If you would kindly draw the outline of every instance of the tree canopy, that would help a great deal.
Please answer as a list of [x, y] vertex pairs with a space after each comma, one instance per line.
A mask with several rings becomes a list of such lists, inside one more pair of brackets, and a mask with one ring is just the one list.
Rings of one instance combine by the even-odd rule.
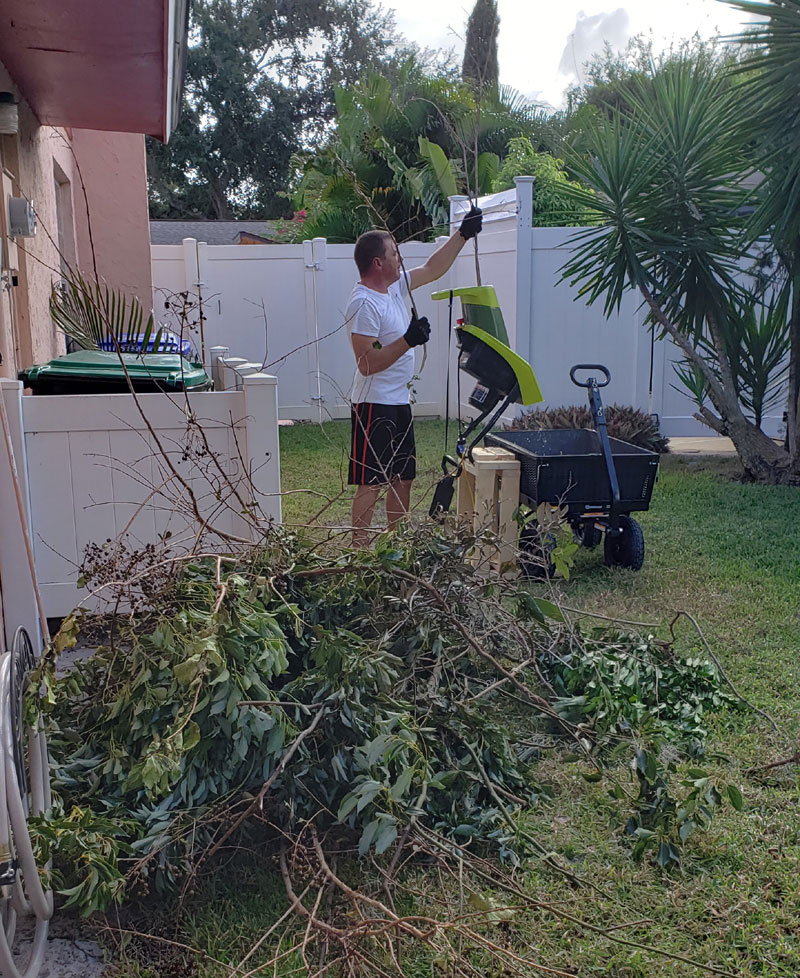
[[355, 82], [370, 66], [381, 65], [388, 70], [403, 51], [391, 16], [363, 0], [194, 0], [192, 10], [186, 84], [180, 121], [168, 146], [148, 140], [151, 216], [173, 218], [279, 217], [291, 211], [283, 193], [288, 185], [292, 157], [301, 147], [320, 139], [334, 113], [334, 87]]
[[376, 225], [388, 228], [401, 240], [429, 235], [449, 222], [448, 195], [490, 192], [511, 139], [529, 132], [534, 114], [531, 105], [508, 88], [484, 92], [479, 113], [473, 91], [456, 80], [426, 72], [415, 59], [409, 59], [393, 82], [377, 72], [368, 73], [360, 83], [336, 92], [337, 120], [324, 147], [308, 157], [303, 178], [294, 196], [295, 206], [309, 209], [309, 217], [303, 228], [303, 236], [323, 235], [332, 241], [352, 241], [357, 234]]
[[577, 202], [594, 209], [598, 224], [578, 234], [563, 273], [589, 302], [602, 301], [607, 315], [618, 308], [626, 291], [637, 290], [648, 309], [651, 328], [671, 337], [685, 359], [678, 375], [698, 403], [697, 417], [717, 432], [731, 437], [749, 476], [772, 483], [797, 480], [797, 462], [760, 429], [764, 409], [777, 395], [786, 376], [787, 304], [776, 281], [766, 285], [761, 274], [746, 275], [748, 263], [758, 273], [759, 247], [747, 232], [747, 215], [761, 195], [770, 193], [764, 185], [755, 188], [753, 131], [742, 119], [749, 95], [729, 64], [683, 56], [655, 66], [647, 78], [631, 78], [625, 87], [627, 108], [617, 107], [596, 114], [586, 134], [589, 153], [572, 153], [570, 164], [590, 191], [567, 187]]
[[579, 203], [567, 192], [567, 188], [575, 188], [580, 185], [569, 179], [564, 161], [546, 152], [536, 152], [530, 140], [523, 136], [510, 139], [507, 155], [491, 189], [496, 192], [514, 187], [514, 177], [526, 175], [534, 177], [533, 196], [533, 225], [542, 227], [551, 226], [579, 226], [593, 223], [594, 217], [592, 210]]

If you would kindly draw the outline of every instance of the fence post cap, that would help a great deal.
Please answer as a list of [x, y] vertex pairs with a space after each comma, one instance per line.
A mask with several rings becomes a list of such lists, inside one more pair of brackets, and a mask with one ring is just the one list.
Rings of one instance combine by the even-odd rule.
[[261, 371], [258, 372], [247, 374], [242, 377], [242, 381], [245, 386], [260, 384], [264, 384], [272, 386], [277, 385], [277, 377]]

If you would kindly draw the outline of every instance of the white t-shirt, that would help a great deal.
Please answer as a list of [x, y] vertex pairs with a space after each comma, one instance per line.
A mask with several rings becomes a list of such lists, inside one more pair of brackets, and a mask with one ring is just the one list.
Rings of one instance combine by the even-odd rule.
[[[403, 336], [408, 328], [410, 317], [404, 298], [407, 293], [403, 279], [390, 286], [387, 293], [378, 292], [359, 283], [353, 289], [346, 310], [346, 319], [349, 336], [354, 333], [373, 337], [384, 347]], [[384, 370], [365, 377], [357, 368], [350, 394], [351, 403], [369, 402], [379, 404], [409, 404], [415, 360], [413, 349], [409, 349]]]

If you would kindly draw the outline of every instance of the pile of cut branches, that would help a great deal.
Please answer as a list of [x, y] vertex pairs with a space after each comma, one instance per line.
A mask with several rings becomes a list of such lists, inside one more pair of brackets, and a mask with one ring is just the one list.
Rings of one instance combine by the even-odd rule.
[[[78, 669], [56, 680], [51, 654], [41, 670], [48, 733], [56, 766], [57, 810], [37, 825], [40, 845], [62, 855], [62, 890], [84, 913], [108, 906], [129, 891], [187, 895], [199, 871], [232, 845], [247, 845], [257, 833], [264, 860], [277, 860], [292, 908], [307, 921], [306, 938], [326, 945], [325, 959], [361, 965], [370, 973], [400, 974], [393, 942], [409, 938], [450, 959], [466, 936], [490, 956], [500, 953], [480, 928], [520, 898], [508, 869], [531, 857], [577, 884], [577, 876], [531, 832], [530, 808], [547, 803], [548, 789], [536, 776], [541, 751], [564, 742], [591, 779], [608, 779], [639, 855], [651, 849], [663, 866], [680, 859], [686, 820], [677, 820], [678, 798], [695, 790], [679, 772], [682, 758], [702, 753], [702, 712], [721, 705], [719, 682], [709, 663], [681, 659], [667, 643], [608, 629], [586, 636], [550, 601], [533, 595], [525, 584], [483, 580], [467, 559], [477, 540], [440, 525], [386, 536], [373, 551], [327, 555], [295, 535], [276, 529], [266, 544], [241, 557], [207, 555], [176, 563], [167, 583], [161, 583], [146, 614], [115, 619], [112, 640]], [[408, 862], [422, 855], [442, 867], [468, 866], [505, 895], [436, 919], [405, 918], [395, 909], [394, 888]], [[336, 861], [370, 859], [373, 882], [359, 889], [345, 881]], [[693, 804], [710, 813], [724, 793], [707, 779]], [[78, 624], [69, 619], [55, 645], [67, 643]], [[638, 794], [624, 761], [637, 772]], [[318, 910], [325, 892], [328, 915]]]

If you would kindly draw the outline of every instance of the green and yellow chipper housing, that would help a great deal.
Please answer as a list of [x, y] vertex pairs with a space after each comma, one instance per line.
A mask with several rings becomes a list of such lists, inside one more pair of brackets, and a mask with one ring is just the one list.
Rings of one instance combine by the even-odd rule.
[[462, 317], [457, 321], [456, 334], [459, 347], [458, 367], [478, 381], [467, 402], [480, 412], [458, 436], [456, 457], [445, 455], [442, 462], [444, 476], [436, 490], [430, 512], [434, 515], [446, 512], [452, 499], [454, 480], [460, 475], [464, 458], [469, 457], [473, 448], [493, 426], [511, 404], [531, 405], [544, 400], [532, 366], [509, 347], [506, 327], [493, 286], [475, 286], [432, 293], [433, 300], [448, 300], [450, 304], [450, 320], [452, 325], [453, 301], [457, 298], [461, 301]]

